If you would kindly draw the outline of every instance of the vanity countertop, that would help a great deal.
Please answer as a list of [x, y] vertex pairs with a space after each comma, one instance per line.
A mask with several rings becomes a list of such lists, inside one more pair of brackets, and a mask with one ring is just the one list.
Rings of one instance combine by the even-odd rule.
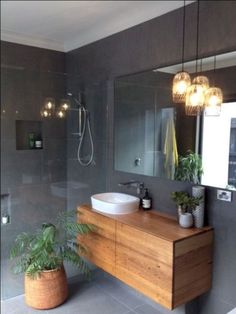
[[82, 209], [87, 211], [94, 212], [101, 215], [112, 219], [116, 221], [133, 227], [138, 229], [143, 232], [148, 233], [163, 239], [171, 242], [175, 242], [197, 235], [201, 234], [213, 229], [212, 227], [208, 226], [199, 229], [197, 228], [189, 228], [187, 229], [180, 227], [175, 216], [170, 214], [165, 213], [157, 210], [152, 210], [144, 211], [141, 209], [138, 211], [133, 213], [122, 215], [115, 215], [103, 213], [93, 209], [88, 205], [82, 205], [78, 207], [78, 211], [81, 207]]

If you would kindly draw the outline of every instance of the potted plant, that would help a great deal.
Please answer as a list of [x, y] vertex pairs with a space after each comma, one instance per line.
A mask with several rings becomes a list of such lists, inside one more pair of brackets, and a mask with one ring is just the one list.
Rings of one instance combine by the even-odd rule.
[[200, 203], [202, 199], [202, 197], [197, 197], [189, 196], [188, 192], [182, 191], [175, 191], [177, 192], [172, 192], [171, 196], [172, 200], [176, 203], [178, 210], [178, 221], [181, 226], [187, 228], [192, 226], [193, 222], [192, 212]]
[[33, 234], [29, 234], [24, 232], [20, 234], [16, 237], [15, 243], [11, 250], [11, 259], [15, 260], [13, 269], [15, 273], [25, 273], [25, 300], [28, 305], [34, 308], [41, 309], [48, 309], [53, 308], [63, 303], [66, 299], [68, 295], [68, 289], [67, 280], [63, 264], [64, 260], [77, 266], [80, 271], [85, 274], [89, 274], [89, 269], [87, 264], [81, 256], [85, 250], [83, 246], [77, 242], [77, 238], [78, 234], [86, 234], [93, 230], [93, 226], [88, 224], [78, 223], [74, 222], [74, 211], [59, 214], [56, 224], [44, 223], [41, 228]]
[[188, 193], [183, 191], [175, 191], [177, 192], [172, 192], [171, 195], [172, 200], [176, 203], [177, 207], [178, 215], [178, 222], [179, 220], [180, 214], [181, 214], [186, 211], [187, 207], [188, 197]]
[[200, 155], [193, 152], [189, 150], [186, 156], [179, 156], [178, 161], [178, 165], [175, 170], [175, 180], [185, 181], [192, 182], [195, 184], [200, 184], [202, 173], [203, 175], [202, 159]]

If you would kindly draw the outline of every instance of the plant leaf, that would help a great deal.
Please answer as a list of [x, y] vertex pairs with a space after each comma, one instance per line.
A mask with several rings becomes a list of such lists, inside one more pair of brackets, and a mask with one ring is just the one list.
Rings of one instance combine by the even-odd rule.
[[89, 274], [89, 268], [84, 259], [81, 258], [81, 255], [86, 253], [86, 248], [77, 242], [77, 236], [80, 234], [86, 234], [94, 230], [94, 226], [89, 224], [75, 222], [75, 211], [68, 211], [70, 212], [60, 213], [56, 225], [49, 223], [44, 223], [40, 229], [33, 234], [22, 233], [17, 236], [10, 253], [11, 259], [15, 259], [14, 268], [14, 273], [25, 273], [33, 278], [40, 275], [43, 270], [49, 270], [61, 267], [63, 260], [70, 262], [77, 266], [81, 271], [87, 275]]

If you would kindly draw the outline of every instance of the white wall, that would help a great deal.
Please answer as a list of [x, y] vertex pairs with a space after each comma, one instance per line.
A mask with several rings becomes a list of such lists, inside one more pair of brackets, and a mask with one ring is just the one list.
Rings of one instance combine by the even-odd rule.
[[220, 116], [204, 116], [203, 131], [202, 156], [203, 165], [204, 173], [202, 177], [202, 184], [204, 185], [215, 186], [219, 187], [226, 188], [228, 181], [228, 174], [229, 152], [230, 136], [231, 118], [236, 118], [236, 102], [231, 103], [226, 103], [222, 105], [221, 113]]

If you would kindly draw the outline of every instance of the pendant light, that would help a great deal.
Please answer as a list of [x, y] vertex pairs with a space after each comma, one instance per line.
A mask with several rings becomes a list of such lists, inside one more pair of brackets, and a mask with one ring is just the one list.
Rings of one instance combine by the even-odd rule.
[[[186, 115], [196, 116], [200, 114], [202, 111], [204, 107], [204, 93], [207, 89], [209, 87], [209, 83], [208, 78], [202, 75], [197, 75], [193, 80], [193, 84], [187, 89], [185, 107]], [[199, 36], [199, 17], [200, 1], [198, 0], [197, 3], [197, 33], [196, 38], [197, 36], [196, 45], [196, 73], [198, 73], [198, 58]]]
[[70, 103], [68, 99], [63, 99], [60, 101], [60, 105], [56, 113], [56, 116], [61, 119], [65, 118], [66, 117], [66, 113], [69, 109], [70, 107]]
[[47, 97], [45, 100], [44, 105], [41, 111], [41, 116], [44, 118], [48, 118], [52, 116], [54, 112], [55, 108], [55, 99], [50, 97]]
[[221, 107], [223, 100], [223, 94], [221, 89], [217, 87], [215, 87], [215, 82], [216, 62], [216, 56], [214, 56], [214, 86], [207, 89], [207, 90], [205, 93], [205, 115], [212, 116], [216, 116], [220, 115]]
[[61, 99], [60, 104], [60, 109], [66, 111], [68, 111], [70, 107], [70, 101], [67, 99]]
[[[205, 92], [209, 87], [209, 81], [207, 77], [201, 74], [197, 76], [193, 79], [193, 84], [197, 84], [202, 86], [204, 91]], [[200, 73], [202, 73], [202, 60], [201, 58], [200, 65]], [[198, 58], [198, 52], [197, 54], [197, 60]]]
[[186, 98], [185, 109], [186, 115], [192, 116], [196, 116], [200, 114], [203, 108], [204, 104], [204, 90], [202, 86], [203, 85], [196, 84], [192, 84], [187, 90]]
[[184, 71], [184, 56], [185, 36], [185, 12], [186, 8], [185, 4], [185, 0], [184, 0], [183, 15], [183, 31], [182, 50], [182, 71], [176, 73], [173, 80], [172, 93], [173, 102], [176, 103], [184, 103], [185, 101], [187, 88], [191, 85], [191, 80], [190, 76], [188, 72]]
[[56, 117], [62, 119], [66, 117], [66, 114], [67, 112], [70, 108], [70, 101], [67, 99], [61, 99], [60, 101], [60, 105], [58, 106], [56, 106], [55, 99], [51, 97], [47, 97], [41, 110], [40, 113], [43, 118], [51, 118], [55, 116]]

